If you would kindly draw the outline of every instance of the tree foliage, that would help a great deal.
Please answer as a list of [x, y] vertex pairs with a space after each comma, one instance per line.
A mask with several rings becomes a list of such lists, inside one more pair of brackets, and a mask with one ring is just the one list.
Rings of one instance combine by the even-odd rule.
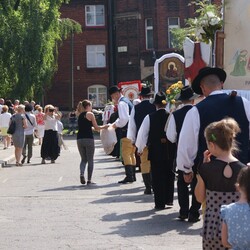
[[81, 32], [81, 25], [74, 21], [69, 19], [61, 19], [59, 10], [62, 4], [69, 1], [57, 0], [1, 0], [0, 5], [0, 82], [1, 86], [0, 91], [0, 96], [12, 98], [17, 98], [21, 99], [28, 98], [36, 98], [40, 97], [45, 89], [49, 87], [52, 78], [57, 67], [57, 49], [62, 40], [66, 38], [73, 32]]

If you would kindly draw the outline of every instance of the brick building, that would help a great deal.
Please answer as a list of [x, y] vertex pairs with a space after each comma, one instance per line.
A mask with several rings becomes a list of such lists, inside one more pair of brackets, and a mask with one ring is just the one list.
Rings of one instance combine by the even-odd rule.
[[52, 103], [64, 110], [68, 110], [73, 107], [76, 107], [77, 103], [81, 100], [88, 98], [92, 100], [94, 106], [104, 106], [107, 100], [107, 89], [109, 85], [109, 72], [108, 39], [108, 17], [107, 0], [90, 0], [86, 1], [78, 0], [71, 0], [69, 4], [63, 5], [61, 9], [61, 17], [66, 18], [66, 17], [74, 20], [81, 24], [83, 33], [79, 34], [75, 34], [65, 41], [59, 49], [58, 70], [53, 80], [52, 87], [47, 93], [45, 97], [45, 103]]
[[64, 109], [71, 107], [75, 107], [79, 100], [87, 98], [93, 100], [93, 107], [102, 107], [108, 100], [107, 90], [109, 86], [122, 81], [137, 80], [147, 80], [153, 83], [153, 67], [156, 59], [167, 53], [173, 52], [176, 50], [172, 47], [170, 29], [178, 27], [184, 27], [185, 18], [193, 17], [194, 13], [194, 6], [188, 6], [191, 0], [75, 0], [71, 0], [69, 5], [64, 5], [61, 10], [62, 17], [67, 17], [75, 20], [81, 24], [83, 33], [76, 35], [65, 41], [59, 52], [59, 57], [58, 70], [53, 81], [53, 86], [46, 95], [46, 103], [50, 102]]

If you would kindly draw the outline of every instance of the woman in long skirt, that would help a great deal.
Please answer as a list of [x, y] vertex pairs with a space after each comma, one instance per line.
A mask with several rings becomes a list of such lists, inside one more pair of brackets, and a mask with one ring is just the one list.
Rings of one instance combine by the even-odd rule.
[[54, 106], [50, 104], [45, 106], [45, 116], [44, 114], [45, 130], [44, 137], [42, 142], [41, 151], [42, 162], [40, 163], [45, 164], [45, 160], [47, 159], [51, 160], [51, 163], [55, 163], [55, 161], [58, 157], [60, 153], [60, 148], [58, 144], [58, 125], [57, 121], [61, 118], [61, 113], [57, 112]]

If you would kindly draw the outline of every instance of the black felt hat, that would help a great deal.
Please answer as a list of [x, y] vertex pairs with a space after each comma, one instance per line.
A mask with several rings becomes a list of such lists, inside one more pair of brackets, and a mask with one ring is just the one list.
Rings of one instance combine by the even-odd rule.
[[150, 87], [142, 87], [141, 92], [137, 95], [144, 96], [148, 96], [153, 94], [154, 92], [151, 91]]
[[223, 82], [226, 80], [226, 73], [223, 69], [219, 68], [207, 67], [203, 67], [205, 68], [200, 69], [198, 74], [194, 79], [192, 82], [192, 88], [195, 93], [198, 94], [202, 95], [203, 94], [201, 89], [200, 87], [200, 83], [203, 78], [208, 75], [217, 75], [222, 83]]
[[198, 97], [198, 95], [194, 93], [194, 92], [190, 86], [184, 86], [181, 90], [181, 91], [176, 97], [177, 100], [183, 101], [188, 100], [192, 100]]
[[114, 85], [110, 87], [109, 90], [109, 95], [111, 95], [117, 92], [120, 92], [122, 90], [116, 86], [118, 85]]
[[163, 101], [166, 101], [166, 94], [162, 91], [161, 91], [157, 93], [156, 94], [154, 98], [152, 103], [155, 104], [163, 104], [162, 100]]

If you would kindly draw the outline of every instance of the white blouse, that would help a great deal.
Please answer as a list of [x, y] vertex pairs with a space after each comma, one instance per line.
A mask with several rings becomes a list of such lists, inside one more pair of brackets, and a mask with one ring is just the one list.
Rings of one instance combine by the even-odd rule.
[[51, 116], [53, 117], [47, 115], [45, 121], [44, 119], [45, 123], [45, 130], [49, 130], [58, 131], [58, 127], [57, 118], [56, 120], [55, 116]]
[[10, 113], [6, 112], [1, 114], [0, 115], [0, 129], [1, 127], [4, 128], [8, 128], [9, 126], [11, 115]]

